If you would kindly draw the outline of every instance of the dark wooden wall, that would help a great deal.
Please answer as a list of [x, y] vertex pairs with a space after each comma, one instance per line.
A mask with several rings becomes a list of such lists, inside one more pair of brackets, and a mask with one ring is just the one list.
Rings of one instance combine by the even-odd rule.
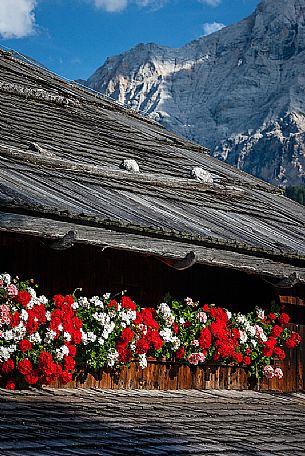
[[165, 294], [169, 292], [173, 297], [182, 299], [189, 295], [203, 304], [207, 302], [226, 307], [232, 310], [238, 310], [246, 312], [253, 309], [257, 305], [267, 308], [276, 295], [272, 286], [256, 276], [251, 276], [241, 272], [214, 267], [209, 267], [198, 264], [184, 271], [178, 271], [166, 265], [156, 258], [127, 252], [108, 249], [102, 250], [93, 246], [77, 245], [68, 250], [58, 251], [50, 249], [38, 239], [24, 236], [20, 237], [14, 235], [0, 234], [0, 270], [16, 274], [21, 278], [34, 278], [40, 286], [40, 292], [50, 295], [57, 293], [70, 293], [77, 287], [82, 287], [82, 295], [100, 295], [108, 291], [114, 294], [123, 290], [127, 290], [128, 294], [143, 307], [156, 305], [162, 300]]
[[[255, 306], [268, 307], [272, 300], [279, 300], [272, 286], [260, 278], [232, 270], [196, 265], [185, 271], [177, 271], [169, 267], [154, 257], [108, 249], [104, 251], [92, 246], [78, 245], [70, 249], [62, 251], [52, 250], [36, 238], [0, 233], [0, 272], [9, 272], [23, 279], [34, 278], [40, 286], [40, 292], [50, 296], [56, 293], [70, 293], [77, 287], [83, 287], [82, 295], [100, 295], [107, 291], [113, 294], [128, 289], [128, 294], [142, 306], [152, 306], [158, 304], [167, 292], [180, 299], [190, 296], [203, 302], [213, 303], [226, 307], [230, 310], [239, 310], [245, 312], [252, 310]], [[71, 386], [113, 388], [136, 388], [159, 389], [192, 388], [204, 389], [219, 388], [245, 389], [252, 387], [243, 368], [236, 368], [208, 366], [193, 368], [175, 363], [157, 363], [151, 360], [148, 368], [144, 371], [135, 363], [130, 369], [124, 368], [115, 376], [106, 370], [96, 379], [90, 376], [85, 380], [76, 380]], [[300, 299], [286, 298], [280, 300], [286, 305], [286, 309], [293, 317], [291, 328], [300, 331], [304, 340], [297, 350], [287, 350], [288, 358], [280, 364], [285, 372], [285, 378], [281, 381], [275, 380], [262, 382], [260, 388], [265, 390], [288, 391], [305, 390], [304, 366], [305, 362], [305, 333], [304, 308]], [[296, 290], [301, 295], [302, 290]]]

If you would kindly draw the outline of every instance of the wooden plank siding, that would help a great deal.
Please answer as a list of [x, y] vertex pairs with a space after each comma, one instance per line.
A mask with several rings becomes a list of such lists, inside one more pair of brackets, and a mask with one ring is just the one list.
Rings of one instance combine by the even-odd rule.
[[[284, 373], [283, 379], [265, 379], [257, 381], [253, 378], [248, 376], [247, 369], [242, 367], [235, 367], [209, 363], [198, 366], [190, 366], [182, 362], [160, 361], [148, 358], [148, 367], [142, 370], [137, 362], [131, 362], [129, 367], [125, 366], [115, 370], [105, 369], [93, 374], [81, 374], [75, 377], [74, 381], [63, 387], [66, 388], [89, 388], [114, 389], [132, 389], [165, 390], [190, 389], [203, 390], [248, 390], [253, 389], [263, 391], [292, 392], [305, 391], [305, 325], [288, 324], [290, 329], [298, 331], [303, 337], [302, 343], [295, 350], [286, 350], [287, 358], [283, 361], [276, 361], [275, 366], [283, 369]], [[53, 383], [51, 387], [62, 388], [58, 383]]]
[[[167, 361], [148, 359], [148, 368], [142, 369], [137, 362], [131, 362], [129, 367], [124, 366], [116, 370], [103, 369], [93, 374], [82, 373], [76, 376], [74, 380], [63, 388], [89, 388], [114, 389], [132, 389], [165, 390], [190, 389], [203, 390], [249, 390], [253, 389], [262, 391], [291, 392], [305, 391], [305, 325], [288, 324], [289, 328], [300, 333], [302, 337], [302, 342], [296, 349], [290, 350], [286, 349], [287, 357], [284, 361], [275, 361], [274, 367], [281, 367], [284, 373], [283, 379], [261, 379], [257, 381], [254, 377], [249, 377], [246, 368], [221, 365], [214, 363], [208, 363], [197, 366], [190, 366], [183, 362]], [[57, 388], [63, 387], [56, 382], [51, 386]]]

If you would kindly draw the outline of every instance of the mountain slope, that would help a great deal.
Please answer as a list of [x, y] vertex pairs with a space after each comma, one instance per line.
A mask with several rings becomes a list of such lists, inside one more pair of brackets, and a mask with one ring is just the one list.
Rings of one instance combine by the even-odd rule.
[[299, 184], [305, 182], [305, 11], [305, 0], [262, 0], [253, 14], [242, 21], [209, 36], [200, 38], [179, 49], [172, 49], [152, 44], [140, 45], [123, 54], [110, 58], [87, 81], [88, 86], [107, 94], [136, 109], [141, 110], [175, 132], [210, 148], [213, 155], [275, 184]]

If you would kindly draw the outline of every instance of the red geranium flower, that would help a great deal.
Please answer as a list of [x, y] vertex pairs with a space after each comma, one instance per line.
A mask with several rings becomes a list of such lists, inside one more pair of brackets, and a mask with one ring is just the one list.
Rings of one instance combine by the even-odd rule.
[[25, 359], [18, 363], [18, 370], [21, 374], [26, 375], [31, 373], [32, 371], [32, 365], [30, 361], [31, 360]]
[[176, 350], [175, 357], [179, 359], [183, 359], [184, 357], [185, 350], [184, 347], [180, 347], [177, 351]]
[[283, 328], [281, 326], [277, 325], [275, 325], [272, 330], [272, 336], [277, 337], [279, 337], [283, 331]]
[[270, 357], [273, 355], [273, 348], [272, 348], [265, 346], [262, 351], [263, 356]]
[[28, 351], [32, 349], [32, 343], [26, 339], [23, 339], [23, 340], [19, 342], [18, 346], [21, 351], [24, 352]]
[[281, 360], [282, 360], [286, 358], [286, 354], [285, 354], [284, 350], [279, 347], [275, 347], [274, 351], [274, 355], [275, 355]]
[[249, 365], [251, 364], [251, 358], [248, 356], [244, 356], [243, 359], [244, 364]]
[[288, 314], [284, 313], [282, 313], [279, 318], [279, 322], [282, 324], [288, 324], [290, 320], [290, 318]]
[[15, 390], [16, 384], [14, 379], [12, 378], [8, 379], [8, 380], [6, 384], [6, 389], [9, 390]]
[[21, 290], [15, 298], [16, 301], [24, 307], [28, 306], [27, 305], [31, 300], [31, 294], [24, 290]]
[[30, 373], [25, 375], [24, 376], [25, 381], [30, 385], [36, 385], [39, 380], [39, 371], [36, 369]]
[[42, 352], [41, 352], [38, 359], [38, 363], [39, 367], [43, 370], [47, 370], [51, 369], [53, 361], [52, 359], [52, 355], [49, 353], [44, 351]]
[[164, 344], [164, 342], [157, 331], [153, 331], [149, 330], [147, 334], [148, 339], [149, 339], [151, 344], [152, 344], [154, 349], [157, 350], [161, 348]]
[[70, 295], [66, 295], [64, 298], [64, 302], [70, 306], [74, 303], [74, 298]]
[[53, 299], [54, 302], [56, 307], [60, 308], [61, 306], [64, 302], [64, 296], [63, 296], [59, 294], [58, 294], [54, 296]]
[[20, 321], [20, 316], [18, 312], [14, 312], [10, 317], [10, 324], [12, 328], [14, 328], [19, 325]]
[[2, 373], [7, 374], [8, 374], [14, 371], [15, 366], [14, 362], [10, 357], [8, 360], [3, 363], [2, 368]]
[[198, 339], [199, 340], [199, 344], [202, 349], [208, 349], [211, 347], [212, 339], [212, 335], [209, 329], [208, 328], [204, 328], [200, 331], [200, 335]]
[[66, 370], [73, 370], [75, 368], [75, 364], [76, 364], [74, 359], [70, 356], [67, 356], [67, 354], [64, 358], [64, 362]]
[[139, 354], [143, 354], [147, 353], [150, 347], [150, 344], [148, 340], [144, 337], [136, 341], [136, 353]]
[[136, 304], [127, 296], [122, 296], [121, 301], [122, 307], [124, 308], [131, 309], [129, 310], [135, 311], [136, 309]]
[[70, 345], [68, 346], [69, 352], [69, 354], [73, 357], [77, 356], [76, 355], [77, 350], [75, 345]]
[[63, 371], [61, 375], [61, 382], [64, 384], [66, 384], [72, 381], [72, 375], [71, 373], [67, 371]]
[[134, 337], [134, 332], [128, 327], [124, 329], [123, 330], [120, 336], [120, 342], [126, 345], [132, 341]]
[[112, 299], [108, 304], [108, 308], [112, 308], [113, 306], [117, 311], [118, 309], [118, 304], [116, 300]]
[[293, 332], [287, 340], [286, 339], [286, 344], [287, 348], [291, 349], [294, 348], [301, 342], [302, 338], [299, 333]]
[[235, 353], [233, 354], [233, 358], [237, 363], [241, 363], [243, 361], [243, 357], [241, 353]]
[[174, 322], [173, 325], [173, 330], [175, 334], [178, 334], [179, 332], [179, 328], [178, 324]]
[[125, 363], [129, 362], [132, 356], [132, 352], [127, 348], [125, 347], [118, 350], [119, 354], [119, 361], [123, 363]]

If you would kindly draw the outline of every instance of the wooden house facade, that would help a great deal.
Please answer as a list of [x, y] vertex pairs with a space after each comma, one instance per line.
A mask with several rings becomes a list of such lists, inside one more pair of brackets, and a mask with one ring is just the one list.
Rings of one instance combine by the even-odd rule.
[[[64, 81], [41, 68], [19, 60], [10, 54], [0, 52], [0, 269], [25, 277], [34, 276], [44, 293], [68, 292], [80, 286], [87, 295], [125, 290], [143, 307], [156, 305], [167, 292], [180, 299], [190, 295], [202, 302], [212, 302], [230, 309], [246, 312], [256, 305], [267, 307], [274, 300], [286, 305], [293, 317], [293, 322], [304, 335], [305, 315], [305, 208], [285, 198], [278, 189], [209, 156], [206, 149], [174, 135], [150, 120], [120, 106], [111, 100]], [[247, 387], [244, 373], [211, 366], [195, 372], [185, 366], [161, 366], [151, 362], [149, 374], [122, 373], [123, 377], [116, 382], [110, 376], [98, 379], [99, 386], [151, 387]], [[304, 389], [304, 341], [297, 353], [286, 361], [291, 373], [286, 386], [264, 383], [263, 388], [294, 390]]]

